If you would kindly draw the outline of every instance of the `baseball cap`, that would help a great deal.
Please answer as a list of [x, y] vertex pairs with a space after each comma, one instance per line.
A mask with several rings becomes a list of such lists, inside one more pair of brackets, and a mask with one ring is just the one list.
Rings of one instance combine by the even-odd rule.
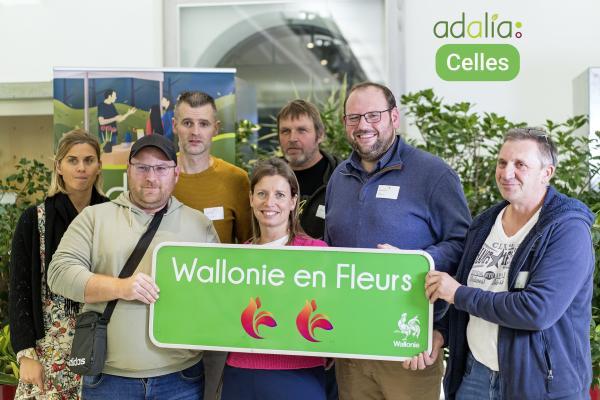
[[129, 156], [129, 161], [139, 153], [143, 149], [147, 147], [155, 147], [162, 151], [166, 156], [170, 160], [174, 161], [177, 166], [177, 158], [175, 148], [171, 140], [167, 139], [165, 136], [158, 134], [151, 134], [143, 137], [139, 139], [132, 145], [131, 150]]

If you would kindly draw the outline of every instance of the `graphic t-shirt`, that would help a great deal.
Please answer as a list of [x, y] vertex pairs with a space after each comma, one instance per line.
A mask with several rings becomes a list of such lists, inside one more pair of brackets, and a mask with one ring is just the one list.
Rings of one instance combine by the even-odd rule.
[[[468, 277], [467, 286], [493, 292], [506, 292], [508, 288], [508, 275], [511, 262], [518, 247], [538, 220], [540, 211], [539, 209], [521, 229], [512, 236], [508, 237], [505, 233], [502, 223], [502, 218], [506, 209], [505, 207], [497, 217], [495, 223], [478, 255], [475, 260]], [[467, 338], [470, 349], [475, 359], [492, 370], [499, 371], [497, 348], [498, 330], [498, 325], [475, 316], [471, 315], [467, 328]]]

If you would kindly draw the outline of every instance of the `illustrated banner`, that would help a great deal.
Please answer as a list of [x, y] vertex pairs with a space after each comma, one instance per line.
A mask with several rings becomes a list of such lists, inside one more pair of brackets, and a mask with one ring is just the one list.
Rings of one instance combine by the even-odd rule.
[[152, 342], [161, 347], [375, 359], [386, 360], [402, 360], [431, 349], [432, 307], [425, 296], [424, 287], [426, 273], [433, 268], [433, 260], [424, 252], [363, 249], [299, 247], [290, 246], [280, 247], [216, 244], [164, 243], [155, 248], [153, 259], [153, 274], [160, 289], [160, 298], [150, 308], [150, 335]]
[[190, 68], [163, 69], [55, 68], [53, 84], [54, 108], [53, 119], [55, 148], [63, 134], [75, 128], [83, 128], [97, 137], [100, 142], [105, 194], [112, 200], [127, 188], [126, 168], [131, 147], [135, 141], [146, 135], [161, 134], [178, 146], [178, 138], [172, 126], [175, 105], [181, 93], [188, 91], [203, 91], [214, 98], [217, 109], [217, 118], [221, 123], [221, 132], [214, 137], [210, 153], [231, 163], [235, 163], [235, 126], [236, 120], [235, 81], [235, 69], [228, 68], [212, 69], [196, 69]]

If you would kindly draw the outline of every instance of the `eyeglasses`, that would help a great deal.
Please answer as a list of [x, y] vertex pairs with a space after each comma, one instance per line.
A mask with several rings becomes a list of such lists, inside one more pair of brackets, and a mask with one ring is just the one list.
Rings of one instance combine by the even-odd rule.
[[130, 165], [137, 174], [141, 175], [145, 175], [149, 174], [152, 169], [156, 175], [163, 177], [167, 175], [171, 169], [177, 167], [174, 165], [150, 165], [139, 163], [133, 164], [135, 163], [130, 163]]
[[362, 114], [352, 114], [344, 115], [344, 121], [347, 126], [354, 126], [359, 125], [361, 117], [364, 117], [367, 123], [378, 123], [381, 119], [381, 114], [385, 112], [391, 111], [394, 107], [381, 111], [372, 111]]

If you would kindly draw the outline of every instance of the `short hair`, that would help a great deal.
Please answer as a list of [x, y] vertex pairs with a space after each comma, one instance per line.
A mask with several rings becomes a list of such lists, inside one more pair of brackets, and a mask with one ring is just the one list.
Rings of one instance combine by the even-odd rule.
[[355, 85], [349, 90], [344, 101], [344, 113], [345, 115], [346, 106], [348, 99], [353, 92], [357, 90], [364, 89], [369, 87], [373, 87], [381, 90], [386, 100], [388, 108], [392, 109], [397, 106], [396, 100], [394, 95], [390, 89], [384, 85], [373, 82], [367, 81], [366, 82], [362, 82]]
[[105, 99], [106, 99], [111, 96], [114, 92], [117, 92], [114, 89], [110, 88], [106, 90], [105, 90], [103, 94], [104, 98]]
[[558, 163], [558, 151], [548, 132], [544, 128], [538, 127], [527, 127], [523, 128], [512, 128], [508, 130], [504, 136], [504, 143], [513, 140], [533, 140], [538, 146], [539, 151], [542, 157], [542, 163], [545, 165], [552, 165], [556, 167]]
[[[49, 197], [53, 196], [59, 193], [68, 194], [63, 177], [58, 172], [57, 168], [60, 163], [68, 153], [72, 147], [78, 144], [88, 144], [94, 149], [99, 163], [100, 161], [101, 152], [99, 143], [96, 137], [91, 135], [83, 129], [75, 129], [64, 134], [59, 141], [56, 153], [53, 159], [52, 175], [49, 189], [47, 195]], [[102, 187], [103, 183], [102, 174], [98, 174], [94, 183], [94, 186], [99, 194], [103, 194]]]
[[[271, 158], [257, 162], [252, 172], [250, 178], [250, 194], [254, 194], [254, 189], [257, 183], [263, 178], [267, 176], [281, 176], [289, 183], [292, 197], [297, 198], [294, 210], [291, 210], [288, 221], [289, 236], [287, 245], [292, 242], [297, 235], [306, 235], [300, 225], [299, 218], [300, 193], [299, 184], [293, 171], [285, 161], [279, 158]], [[257, 242], [261, 235], [259, 222], [252, 211], [253, 244]]]
[[295, 99], [286, 104], [279, 112], [277, 116], [277, 131], [279, 132], [281, 118], [282, 119], [288, 118], [293, 119], [297, 119], [304, 115], [308, 116], [313, 122], [317, 137], [321, 137], [325, 132], [325, 128], [318, 109], [312, 103], [299, 99]]
[[215, 114], [215, 119], [217, 110], [214, 98], [208, 94], [203, 92], [197, 91], [185, 91], [179, 94], [176, 104], [174, 108], [174, 113], [177, 119], [179, 107], [184, 103], [188, 105], [193, 108], [201, 107], [207, 104], [210, 104]]

